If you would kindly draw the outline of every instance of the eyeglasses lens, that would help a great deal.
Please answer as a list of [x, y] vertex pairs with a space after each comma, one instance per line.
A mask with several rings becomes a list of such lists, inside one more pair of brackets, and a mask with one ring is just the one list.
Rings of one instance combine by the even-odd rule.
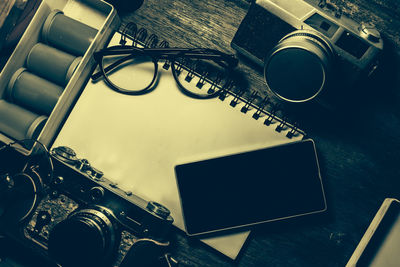
[[[115, 87], [126, 92], [131, 93], [139, 92], [145, 89], [151, 89], [154, 83], [157, 70], [154, 62], [153, 62], [151, 57], [142, 55], [108, 55], [102, 57], [102, 65], [104, 70], [105, 70], [108, 81]], [[112, 70], [107, 71], [108, 67]]]

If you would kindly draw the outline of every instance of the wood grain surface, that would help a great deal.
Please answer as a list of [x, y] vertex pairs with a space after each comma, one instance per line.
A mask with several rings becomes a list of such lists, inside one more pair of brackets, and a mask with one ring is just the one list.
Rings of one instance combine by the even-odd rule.
[[9, 14], [13, 6], [14, 6], [15, 0], [5, 0], [0, 3], [0, 29], [1, 29], [4, 23], [4, 22]]
[[[355, 248], [380, 205], [386, 197], [400, 198], [400, 170], [399, 166], [400, 142], [400, 73], [399, 69], [400, 57], [400, 0], [334, 0], [333, 3], [358, 22], [371, 22], [381, 32], [385, 42], [385, 51], [381, 61], [381, 66], [373, 80], [355, 86], [356, 97], [349, 99], [349, 105], [339, 107], [333, 111], [314, 106], [308, 107], [284, 106], [286, 116], [298, 120], [309, 136], [315, 140], [322, 170], [323, 181], [326, 188], [329, 212], [325, 216], [309, 217], [283, 223], [270, 224], [255, 228], [238, 259], [233, 261], [178, 231], [174, 235], [174, 246], [173, 253], [183, 266], [344, 266]], [[225, 52], [234, 53], [230, 43], [249, 6], [247, 1], [209, 0], [185, 0], [167, 1], [145, 0], [143, 6], [135, 12], [127, 14], [120, 13], [124, 25], [131, 21], [164, 39], [168, 40], [171, 46], [184, 47], [206, 47], [219, 49]], [[258, 91], [261, 97], [270, 94], [265, 87], [261, 70], [242, 58], [238, 68], [247, 87]], [[349, 98], [345, 93], [343, 99]]]

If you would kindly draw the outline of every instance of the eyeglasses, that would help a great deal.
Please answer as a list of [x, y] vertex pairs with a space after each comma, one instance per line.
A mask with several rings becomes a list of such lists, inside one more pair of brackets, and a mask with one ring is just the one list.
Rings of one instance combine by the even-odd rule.
[[[144, 94], [154, 89], [158, 81], [158, 61], [165, 60], [163, 67], [165, 69], [171, 68], [173, 76], [177, 83], [180, 90], [187, 95], [196, 98], [208, 98], [216, 96], [221, 89], [214, 83], [223, 81], [223, 76], [229, 76], [230, 71], [239, 63], [235, 56], [223, 53], [217, 50], [202, 48], [167, 48], [163, 47], [151, 48], [142, 48], [134, 46], [120, 45], [109, 47], [94, 53], [94, 58], [99, 65], [100, 71], [94, 73], [91, 77], [95, 82], [103, 77], [110, 88], [120, 93], [131, 95], [139, 95]], [[203, 85], [206, 81], [210, 82], [211, 86], [208, 90], [202, 89]], [[198, 78], [196, 86], [190, 86], [190, 82], [194, 77]], [[218, 73], [218, 77], [212, 79], [208, 79], [209, 73]], [[182, 75], [185, 71], [187, 76]]]

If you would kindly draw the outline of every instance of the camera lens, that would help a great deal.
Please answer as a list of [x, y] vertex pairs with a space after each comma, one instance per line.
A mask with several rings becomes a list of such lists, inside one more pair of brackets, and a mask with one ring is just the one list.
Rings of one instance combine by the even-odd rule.
[[329, 42], [320, 33], [310, 30], [299, 30], [291, 33], [282, 38], [278, 44], [274, 47], [265, 61], [264, 70], [264, 77], [268, 88], [281, 99], [290, 102], [306, 102], [317, 97], [326, 86], [330, 75], [334, 54], [333, 49]]
[[60, 222], [51, 230], [49, 238], [49, 253], [55, 260], [63, 266], [104, 266], [108, 263], [118, 247], [119, 243], [119, 239], [116, 232], [115, 226], [110, 219], [111, 212], [105, 209], [96, 207], [95, 209], [85, 209], [74, 213], [65, 220]]

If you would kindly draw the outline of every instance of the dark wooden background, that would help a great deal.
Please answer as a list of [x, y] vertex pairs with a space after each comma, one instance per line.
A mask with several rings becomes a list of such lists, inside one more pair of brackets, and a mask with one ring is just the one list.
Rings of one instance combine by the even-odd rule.
[[[386, 197], [400, 198], [400, 66], [400, 0], [332, 0], [332, 2], [358, 22], [372, 22], [381, 33], [385, 42], [385, 50], [382, 57], [380, 68], [373, 80], [355, 87], [358, 97], [350, 100], [350, 105], [333, 111], [326, 110], [316, 106], [306, 107], [287, 107], [285, 115], [290, 119], [299, 121], [300, 125], [316, 143], [324, 186], [327, 194], [328, 212], [322, 216], [311, 216], [289, 221], [262, 225], [254, 229], [237, 260], [233, 261], [194, 239], [187, 238], [182, 231], [174, 230], [172, 238], [172, 253], [182, 266], [344, 266], [348, 260], [379, 207]], [[124, 8], [118, 11], [124, 25], [131, 21], [164, 39], [168, 40], [171, 46], [186, 47], [209, 47], [232, 53], [236, 53], [229, 45], [249, 6], [249, 2], [242, 0], [180, 0], [170, 1], [144, 0], [144, 4], [136, 12], [131, 12]], [[261, 70], [245, 60], [241, 60], [238, 69], [245, 80], [248, 88], [259, 92], [260, 98], [270, 94], [265, 87]], [[119, 3], [128, 1], [113, 1]]]
[[[324, 185], [327, 192], [328, 212], [325, 216], [311, 217], [293, 221], [268, 224], [255, 228], [237, 260], [232, 261], [197, 241], [189, 239], [180, 231], [174, 233], [173, 253], [183, 266], [344, 266], [348, 260], [380, 205], [386, 197], [400, 198], [400, 119], [400, 73], [399, 69], [400, 57], [400, 0], [333, 0], [332, 2], [357, 21], [373, 23], [382, 34], [385, 42], [385, 51], [381, 61], [381, 67], [373, 81], [357, 86], [359, 97], [351, 100], [351, 106], [342, 107], [335, 111], [328, 111], [315, 107], [297, 112], [296, 107], [290, 107], [287, 116], [297, 119], [302, 127], [316, 143], [321, 166]], [[168, 40], [171, 46], [186, 47], [207, 47], [233, 53], [230, 43], [249, 6], [248, 1], [208, 0], [185, 0], [167, 1], [145, 0], [143, 6], [135, 12], [120, 12], [123, 24], [131, 21], [164, 39]], [[247, 82], [249, 88], [259, 91], [261, 96], [269, 94], [265, 88], [261, 71], [245, 61], [240, 61], [239, 68]]]

